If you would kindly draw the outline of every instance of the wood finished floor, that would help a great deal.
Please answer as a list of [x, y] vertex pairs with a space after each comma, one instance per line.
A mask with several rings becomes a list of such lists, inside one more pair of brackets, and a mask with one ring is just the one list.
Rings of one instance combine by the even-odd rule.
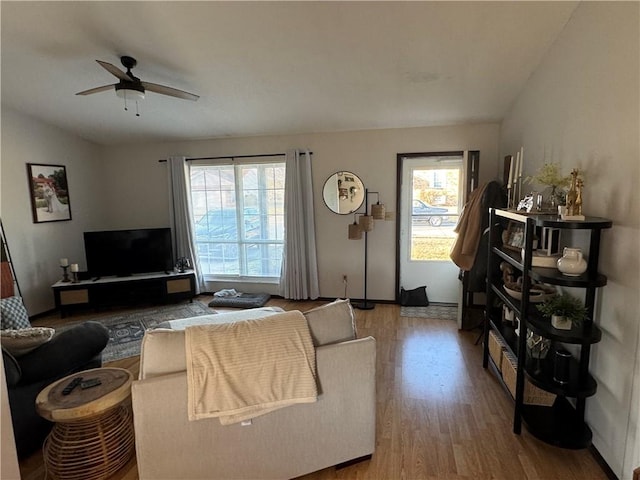
[[[356, 310], [356, 320], [359, 337], [372, 335], [377, 341], [377, 446], [372, 459], [340, 470], [330, 468], [301, 477], [306, 480], [347, 479], [413, 480], [428, 479], [530, 479], [595, 480], [608, 478], [588, 450], [573, 451], [555, 448], [540, 442], [523, 429], [522, 436], [514, 435], [511, 430], [514, 403], [495, 376], [481, 367], [481, 346], [473, 345], [478, 332], [458, 331], [454, 321], [399, 317], [400, 309], [398, 305], [378, 304], [374, 310], [364, 311]], [[19, 463], [23, 480], [44, 480], [42, 453], [37, 453]], [[268, 304], [290, 310], [306, 310], [325, 302], [294, 302], [273, 298]], [[115, 480], [135, 480], [139, 479], [134, 459], [111, 478]], [[134, 357], [106, 364], [128, 369], [137, 377], [139, 368], [139, 357]], [[56, 326], [66, 322], [53, 315], [34, 322], [38, 326]], [[87, 314], [72, 317], [73, 321], [96, 316]], [[211, 297], [201, 296], [199, 300], [206, 303]]]

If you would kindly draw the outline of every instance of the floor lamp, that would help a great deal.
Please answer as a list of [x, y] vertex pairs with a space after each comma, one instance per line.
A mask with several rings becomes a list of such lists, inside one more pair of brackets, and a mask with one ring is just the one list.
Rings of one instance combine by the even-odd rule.
[[[364, 233], [365, 244], [364, 251], [364, 297], [362, 302], [353, 304], [354, 308], [365, 310], [369, 310], [375, 308], [375, 304], [369, 301], [367, 297], [368, 258], [368, 232], [372, 231], [374, 226], [374, 219], [385, 219], [385, 206], [379, 202], [379, 192], [370, 192], [365, 188], [365, 214], [360, 216], [358, 224], [359, 229]], [[369, 194], [374, 194], [378, 196], [378, 200], [376, 204], [371, 206], [371, 215], [369, 215], [369, 206], [368, 202]], [[350, 238], [356, 238], [351, 236], [351, 225], [350, 228]]]

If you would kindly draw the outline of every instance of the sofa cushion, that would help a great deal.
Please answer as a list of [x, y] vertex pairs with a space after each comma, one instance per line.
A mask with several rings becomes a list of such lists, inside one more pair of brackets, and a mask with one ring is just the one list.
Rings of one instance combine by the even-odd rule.
[[[235, 312], [225, 312], [216, 314], [169, 321], [160, 325], [164, 328], [155, 328], [146, 332], [142, 342], [140, 361], [140, 379], [186, 371], [184, 330], [187, 326], [214, 323], [218, 324], [246, 320], [258, 319], [285, 311], [278, 307], [263, 307]], [[304, 315], [308, 322], [314, 346], [325, 345], [355, 339], [356, 335], [354, 316], [349, 300], [338, 300], [307, 311]]]
[[28, 353], [45, 343], [49, 342], [55, 333], [55, 329], [44, 327], [36, 327], [32, 328], [28, 328], [4, 330], [0, 331], [0, 340], [3, 348], [15, 357], [19, 357]]
[[147, 330], [143, 339], [141, 349], [139, 378], [141, 379], [186, 371], [185, 337], [184, 330], [187, 326], [209, 324], [217, 324], [261, 318], [283, 312], [280, 307], [264, 307], [260, 308], [188, 318], [163, 322], [162, 328]]
[[325, 345], [355, 339], [356, 337], [355, 316], [349, 300], [338, 299], [333, 302], [315, 308], [305, 312], [304, 315], [308, 321], [313, 341], [315, 346]]
[[31, 326], [27, 312], [21, 297], [16, 296], [0, 299], [0, 330], [13, 329], [30, 328]]

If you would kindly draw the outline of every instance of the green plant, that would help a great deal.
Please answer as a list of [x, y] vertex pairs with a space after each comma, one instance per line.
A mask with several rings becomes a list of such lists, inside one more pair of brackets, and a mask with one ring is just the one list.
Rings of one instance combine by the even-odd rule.
[[539, 184], [546, 185], [555, 188], [561, 188], [568, 187], [572, 181], [570, 175], [564, 176], [561, 175], [558, 165], [553, 163], [546, 163], [537, 171], [536, 175], [526, 177], [525, 181], [528, 183], [535, 182]]
[[581, 300], [566, 293], [550, 296], [542, 303], [537, 305], [537, 309], [546, 317], [551, 317], [552, 315], [563, 316], [579, 324], [584, 318], [587, 313], [587, 310]]

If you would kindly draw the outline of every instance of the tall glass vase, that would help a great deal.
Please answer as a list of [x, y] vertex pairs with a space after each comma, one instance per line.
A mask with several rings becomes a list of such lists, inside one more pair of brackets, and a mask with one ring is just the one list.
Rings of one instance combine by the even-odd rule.
[[556, 191], [557, 187], [555, 186], [551, 186], [552, 190], [550, 195], [549, 206], [549, 210], [553, 212], [557, 211], [558, 201], [556, 194], [558, 193]]

